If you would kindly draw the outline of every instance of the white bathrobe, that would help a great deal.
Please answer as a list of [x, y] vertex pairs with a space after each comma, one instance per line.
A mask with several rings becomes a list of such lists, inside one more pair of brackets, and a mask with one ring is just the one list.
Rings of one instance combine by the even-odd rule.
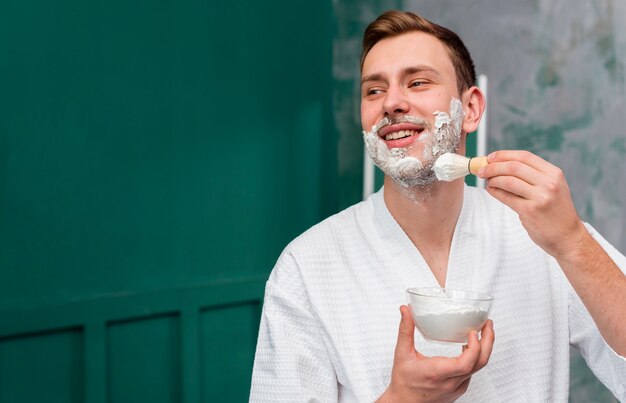
[[[381, 190], [368, 199], [321, 222], [290, 243], [280, 257], [267, 283], [252, 380], [250, 402], [373, 402], [384, 392], [389, 383], [400, 317], [399, 306], [406, 303], [405, 290], [409, 287], [439, 285], [421, 255], [388, 211]], [[569, 344], [578, 348], [593, 372], [620, 400], [626, 401], [626, 359], [618, 355], [604, 342], [593, 321], [554, 259], [533, 243], [515, 213], [482, 190], [466, 187], [463, 207], [454, 233], [448, 264], [446, 287], [486, 292], [494, 297], [490, 317], [494, 323], [496, 338], [489, 364], [473, 376], [468, 390], [458, 401], [477, 402], [567, 402], [569, 387]], [[426, 342], [416, 330], [416, 350], [425, 355], [458, 356], [461, 346]], [[589, 230], [622, 270], [626, 270], [626, 259], [588, 225]]]

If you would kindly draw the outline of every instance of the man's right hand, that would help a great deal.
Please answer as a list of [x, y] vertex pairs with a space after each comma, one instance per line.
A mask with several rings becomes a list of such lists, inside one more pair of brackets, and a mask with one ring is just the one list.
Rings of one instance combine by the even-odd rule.
[[400, 306], [401, 318], [390, 384], [384, 394], [378, 399], [377, 403], [394, 402], [452, 402], [466, 392], [472, 375], [487, 364], [491, 353], [495, 337], [492, 320], [488, 320], [482, 329], [480, 341], [476, 331], [471, 332], [460, 356], [456, 357], [426, 357], [415, 350], [414, 337], [415, 327], [408, 306]]

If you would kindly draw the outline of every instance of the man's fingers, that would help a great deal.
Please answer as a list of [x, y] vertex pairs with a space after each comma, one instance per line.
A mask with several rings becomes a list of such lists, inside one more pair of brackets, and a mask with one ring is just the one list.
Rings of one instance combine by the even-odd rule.
[[429, 363], [419, 372], [433, 383], [448, 381], [454, 384], [447, 390], [452, 391], [456, 390], [456, 384], [466, 388], [469, 383], [468, 379], [474, 373], [486, 365], [490, 357], [495, 336], [491, 319], [482, 327], [482, 336], [479, 340], [477, 331], [472, 331], [468, 336], [468, 343], [463, 348], [461, 355], [457, 357], [425, 357], [415, 350], [415, 344], [414, 340], [415, 328], [408, 305], [402, 305], [400, 308], [401, 318], [399, 326], [394, 362], [394, 368], [400, 362], [409, 363], [416, 359]]
[[523, 150], [499, 150], [488, 155], [488, 162], [490, 163], [494, 162], [513, 161], [518, 161], [530, 166], [542, 172], [549, 170], [550, 164], [540, 157], [530, 152]]
[[477, 362], [472, 372], [476, 372], [482, 368], [487, 365], [492, 351], [495, 338], [495, 333], [493, 327], [493, 322], [490, 320], [488, 320], [483, 327], [481, 331], [481, 337], [480, 341], [481, 347], [481, 351]]
[[505, 191], [512, 195], [528, 200], [532, 198], [536, 190], [534, 186], [519, 178], [514, 176], [496, 176], [488, 179], [488, 185], [490, 189], [497, 188]]
[[514, 194], [500, 188], [492, 187], [487, 183], [486, 189], [488, 193], [501, 202], [509, 207], [513, 210], [517, 212], [521, 211], [527, 200], [520, 197]]
[[409, 307], [403, 304], [400, 308], [401, 318], [398, 332], [398, 336], [396, 348], [396, 353], [400, 353], [405, 354], [409, 353], [413, 354], [415, 352], [414, 335], [415, 329], [413, 321], [410, 312]]
[[487, 179], [492, 179], [500, 176], [517, 178], [530, 185], [534, 185], [541, 182], [545, 177], [545, 173], [533, 167], [518, 161], [512, 160], [514, 161], [493, 162], [484, 167], [484, 169], [480, 171], [480, 177]]
[[468, 336], [468, 344], [464, 347], [460, 356], [453, 359], [455, 364], [450, 369], [448, 373], [448, 377], [454, 377], [465, 376], [471, 374], [477, 362], [481, 352], [481, 345], [476, 331], [472, 331]]

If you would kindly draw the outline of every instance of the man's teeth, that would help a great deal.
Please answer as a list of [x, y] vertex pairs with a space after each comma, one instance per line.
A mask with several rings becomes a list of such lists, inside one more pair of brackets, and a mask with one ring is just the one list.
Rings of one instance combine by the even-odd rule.
[[385, 140], [391, 140], [398, 139], [414, 135], [416, 135], [418, 132], [414, 130], [400, 130], [402, 131], [393, 132], [386, 135], [384, 137]]

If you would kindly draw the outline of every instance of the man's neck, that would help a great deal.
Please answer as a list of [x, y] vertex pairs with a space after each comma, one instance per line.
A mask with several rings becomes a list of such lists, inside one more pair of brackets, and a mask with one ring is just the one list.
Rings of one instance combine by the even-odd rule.
[[388, 210], [422, 255], [440, 284], [444, 287], [447, 270], [447, 265], [453, 234], [462, 208], [464, 187], [462, 179], [451, 182], [435, 182], [432, 186], [421, 188], [406, 188], [385, 176], [384, 199]]
[[384, 198], [386, 206], [394, 218], [407, 233], [412, 235], [425, 236], [434, 233], [438, 233], [447, 229], [454, 229], [462, 207], [464, 186], [462, 181], [444, 182], [436, 182], [428, 187], [422, 187], [408, 188], [398, 184], [389, 177], [385, 177]]

